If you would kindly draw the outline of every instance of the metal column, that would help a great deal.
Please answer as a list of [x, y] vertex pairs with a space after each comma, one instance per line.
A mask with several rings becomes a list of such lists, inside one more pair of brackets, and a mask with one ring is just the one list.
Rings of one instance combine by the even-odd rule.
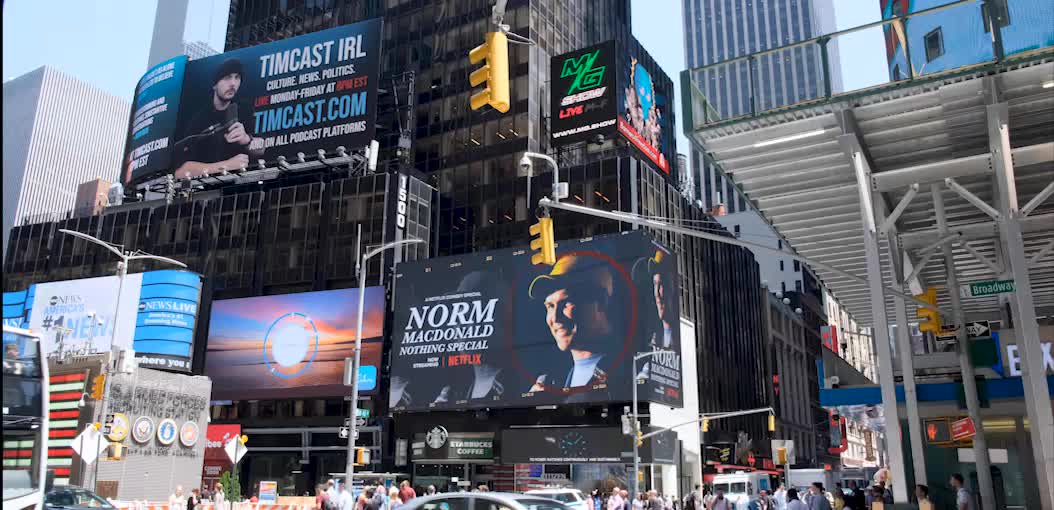
[[[941, 247], [943, 254], [947, 280], [947, 288], [952, 308], [952, 322], [958, 326], [957, 343], [958, 355], [968, 414], [975, 424], [976, 434], [973, 439], [973, 449], [976, 461], [976, 466], [982, 509], [996, 509], [988, 448], [981, 414], [974, 369], [969, 353], [969, 348], [957, 276], [955, 269], [952, 249], [949, 243], [943, 243]], [[939, 184], [931, 184], [931, 189], [939, 232], [942, 237], [948, 235], [948, 230], [941, 187]]]
[[[907, 417], [915, 483], [928, 485], [926, 473], [923, 437], [919, 414], [913, 362], [913, 351], [905, 299], [894, 294], [894, 305], [897, 327], [897, 347], [902, 374]], [[887, 239], [893, 274], [893, 286], [900, 291], [908, 289], [909, 282], [904, 281], [906, 277], [902, 252], [899, 241], [895, 236], [889, 236]]]
[[1044, 510], [1051, 510], [1054, 506], [1054, 439], [1050, 431], [1054, 430], [1054, 419], [1039, 336], [1035, 310], [1020, 224], [1021, 215], [1018, 205], [1015, 177], [1008, 132], [1008, 111], [1006, 102], [987, 106], [988, 132], [992, 163], [998, 188], [1001, 217], [998, 222], [1004, 241], [1009, 268], [1015, 283], [1015, 291], [1011, 300], [1018, 346], [1021, 356], [1024, 396], [1030, 424], [1030, 434], [1035, 458], [1041, 505]]
[[892, 357], [885, 303], [878, 236], [872, 199], [871, 173], [856, 137], [852, 134], [839, 136], [839, 141], [851, 157], [857, 180], [861, 211], [867, 267], [867, 274], [873, 317], [873, 338], [879, 358], [878, 373], [881, 391], [890, 470], [892, 476], [895, 503], [908, 503], [901, 434], [896, 396]]

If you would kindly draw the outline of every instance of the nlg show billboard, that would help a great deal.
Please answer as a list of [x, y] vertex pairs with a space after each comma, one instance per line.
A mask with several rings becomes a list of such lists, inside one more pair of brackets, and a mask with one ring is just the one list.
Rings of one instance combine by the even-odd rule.
[[184, 56], [161, 63], [146, 74], [138, 85], [130, 124], [122, 180], [130, 186], [172, 173], [176, 178], [206, 175], [256, 164], [259, 159], [270, 163], [282, 155], [293, 160], [300, 151], [313, 156], [319, 148], [332, 153], [339, 145], [351, 149], [366, 146], [374, 138], [382, 19], [373, 19], [187, 62]]
[[[205, 373], [214, 381], [213, 400], [327, 397], [347, 394], [350, 390], [342, 385], [345, 359], [354, 356], [357, 320], [358, 288], [343, 289], [213, 301], [210, 318]], [[367, 395], [377, 393], [382, 355], [385, 304], [384, 287], [367, 287], [365, 295], [363, 337], [359, 375], [360, 393]]]
[[400, 264], [396, 275], [389, 402], [393, 411], [517, 407], [571, 403], [598, 403], [630, 400], [633, 382], [632, 361], [635, 354], [660, 349], [669, 352], [644, 359], [637, 366], [641, 399], [678, 407], [682, 406], [679, 325], [679, 295], [676, 262], [668, 250], [639, 232], [561, 243], [555, 267], [531, 265], [531, 252], [514, 249]]

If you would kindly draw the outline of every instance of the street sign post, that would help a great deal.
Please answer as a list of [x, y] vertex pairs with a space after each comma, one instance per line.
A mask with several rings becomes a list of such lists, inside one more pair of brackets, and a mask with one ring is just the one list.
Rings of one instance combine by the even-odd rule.
[[967, 322], [966, 325], [968, 336], [971, 339], [986, 338], [991, 336], [991, 330], [989, 321], [974, 321], [972, 322]]
[[973, 437], [976, 435], [976, 429], [973, 421], [969, 416], [951, 423], [951, 436], [954, 441], [959, 441]]
[[993, 280], [966, 284], [960, 286], [960, 295], [964, 298], [969, 298], [989, 296], [1004, 293], [1011, 293], [1016, 291], [1014, 280]]

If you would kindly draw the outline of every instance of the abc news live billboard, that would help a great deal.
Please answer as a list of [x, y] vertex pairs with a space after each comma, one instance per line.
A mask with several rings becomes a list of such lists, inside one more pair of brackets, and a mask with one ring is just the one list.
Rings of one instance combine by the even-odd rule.
[[[635, 41], [631, 44], [631, 48], [623, 53], [617, 49], [616, 41], [609, 41], [554, 57], [551, 61], [551, 129], [553, 146], [562, 146], [589, 140], [599, 134], [609, 139], [619, 133], [665, 173], [670, 174], [670, 164], [673, 154], [674, 131], [672, 97], [656, 89], [654, 76], [661, 76], [661, 70]], [[668, 92], [672, 95], [672, 84]]]
[[200, 297], [201, 276], [194, 272], [175, 270], [162, 270], [126, 275], [118, 304], [119, 277], [115, 276], [60, 281], [35, 284], [22, 291], [8, 292], [3, 295], [3, 325], [25, 328], [41, 334], [45, 353], [109, 352], [113, 346], [133, 349], [141, 367], [190, 372], [194, 337]]
[[188, 62], [184, 55], [164, 62], [147, 71], [136, 88], [121, 178], [126, 185], [133, 185], [172, 173], [177, 177], [218, 172], [221, 166], [229, 170], [256, 163], [260, 158], [270, 162], [283, 155], [293, 160], [299, 151], [313, 156], [319, 148], [331, 153], [338, 145], [351, 149], [365, 146], [374, 138], [382, 20], [374, 19]]
[[661, 349], [671, 351], [639, 361], [638, 376], [645, 382], [638, 387], [640, 399], [681, 407], [682, 391], [679, 327], [679, 280], [676, 262], [667, 249], [637, 231], [631, 233], [560, 243], [556, 265], [532, 265], [530, 251], [517, 249], [399, 264], [397, 269], [391, 355], [390, 407], [393, 411], [517, 407], [571, 403], [599, 403], [631, 400], [633, 380], [632, 359], [638, 353]]

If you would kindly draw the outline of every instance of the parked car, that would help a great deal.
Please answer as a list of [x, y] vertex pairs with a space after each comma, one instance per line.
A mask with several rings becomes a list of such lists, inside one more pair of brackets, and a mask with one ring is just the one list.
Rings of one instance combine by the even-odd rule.
[[563, 503], [545, 496], [494, 492], [466, 492], [462, 493], [444, 493], [428, 496], [415, 498], [400, 506], [400, 510], [575, 510]]
[[90, 490], [78, 487], [68, 486], [57, 486], [50, 489], [45, 496], [44, 509], [49, 510], [105, 509], [115, 509], [115, 507], [105, 499], [99, 496]]
[[593, 510], [591, 502], [579, 489], [566, 489], [554, 488], [552, 489], [541, 489], [528, 491], [524, 494], [539, 496], [554, 499], [563, 503], [574, 510]]

